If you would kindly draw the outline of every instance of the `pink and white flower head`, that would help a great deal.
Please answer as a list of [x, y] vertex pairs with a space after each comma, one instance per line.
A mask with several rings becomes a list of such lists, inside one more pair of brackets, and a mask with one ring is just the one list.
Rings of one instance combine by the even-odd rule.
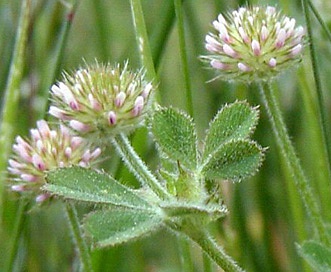
[[79, 134], [90, 139], [92, 142], [105, 141], [109, 141], [109, 137], [112, 137], [119, 133], [127, 133], [139, 126], [150, 108], [154, 88], [151, 82], [146, 81], [143, 69], [136, 72], [129, 70], [127, 61], [122, 68], [118, 63], [113, 67], [108, 64], [102, 65], [97, 63], [91, 66], [87, 65], [71, 74], [65, 73], [62, 81], [55, 84], [51, 87], [52, 104], [48, 113], [66, 123]]
[[227, 13], [224, 17], [221, 13], [213, 23], [214, 31], [206, 35], [205, 42], [205, 46], [210, 54], [201, 58], [208, 61], [213, 68], [217, 70], [219, 77], [228, 80], [240, 80], [248, 82], [263, 80], [268, 80], [288, 68], [301, 61], [303, 48], [305, 44], [305, 29], [301, 26], [296, 26], [296, 22], [294, 18], [287, 17], [278, 12], [275, 7], [268, 6], [266, 7], [242, 7], [237, 10]]
[[45, 175], [47, 171], [60, 167], [68, 167], [74, 165], [79, 165], [83, 167], [87, 167], [96, 163], [97, 159], [101, 152], [101, 148], [96, 148], [92, 150], [88, 149], [86, 144], [81, 137], [73, 136], [68, 128], [62, 125], [55, 129], [51, 129], [45, 120], [39, 120], [37, 123], [37, 129], [30, 129], [30, 138], [24, 139], [18, 135], [13, 146], [13, 155], [9, 162], [8, 170], [15, 182], [11, 187], [13, 191], [24, 192], [29, 192], [35, 194], [37, 202], [42, 202], [51, 196], [42, 192], [41, 188], [45, 182]]

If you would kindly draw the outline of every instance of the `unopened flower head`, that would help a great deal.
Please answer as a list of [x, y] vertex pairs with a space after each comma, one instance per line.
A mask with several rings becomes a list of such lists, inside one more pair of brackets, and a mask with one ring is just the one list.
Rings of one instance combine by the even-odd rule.
[[97, 158], [101, 152], [100, 148], [96, 148], [92, 150], [88, 149], [86, 144], [81, 137], [73, 136], [68, 128], [62, 125], [59, 128], [52, 130], [44, 119], [37, 122], [37, 129], [30, 129], [30, 138], [24, 139], [18, 135], [13, 146], [13, 155], [9, 162], [8, 170], [16, 183], [11, 187], [13, 191], [33, 193], [37, 195], [36, 202], [42, 202], [50, 197], [49, 195], [42, 192], [40, 188], [45, 182], [45, 175], [47, 171], [60, 167], [67, 167], [73, 165], [78, 165], [85, 167], [90, 166], [97, 162]]
[[49, 113], [54, 116], [69, 124], [69, 126], [81, 135], [88, 136], [94, 141], [110, 140], [108, 138], [122, 132], [126, 133], [132, 130], [141, 124], [151, 104], [153, 87], [152, 83], [145, 80], [143, 70], [135, 72], [129, 70], [127, 62], [122, 68], [120, 65], [113, 66], [96, 64], [92, 66], [87, 66], [76, 71], [73, 75], [65, 74], [62, 83], [61, 81], [51, 87], [52, 99], [52, 105], [50, 108]]
[[242, 7], [224, 16], [220, 14], [217, 19], [213, 22], [214, 32], [206, 35], [206, 42], [205, 47], [211, 54], [202, 58], [209, 61], [210, 65], [218, 71], [220, 78], [227, 79], [236, 79], [246, 81], [268, 80], [301, 60], [302, 50], [305, 44], [304, 39], [305, 31], [302, 26], [296, 26], [296, 19], [284, 16], [273, 7], [268, 6], [264, 8], [260, 7]]

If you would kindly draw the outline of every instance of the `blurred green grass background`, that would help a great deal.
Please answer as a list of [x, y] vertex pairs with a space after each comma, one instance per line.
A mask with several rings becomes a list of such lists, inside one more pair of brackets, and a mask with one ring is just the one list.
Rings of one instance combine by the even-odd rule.
[[[224, 183], [224, 202], [229, 206], [230, 213], [227, 218], [211, 226], [211, 230], [230, 255], [249, 271], [309, 271], [295, 251], [295, 243], [309, 237], [310, 225], [305, 225], [305, 233], [298, 234], [293, 222], [287, 185], [288, 175], [275, 145], [265, 111], [262, 106], [260, 121], [254, 137], [261, 145], [269, 147], [262, 169], [255, 177], [239, 184]], [[194, 117], [200, 137], [204, 135], [208, 123], [222, 104], [245, 99], [252, 105], [259, 105], [261, 101], [256, 86], [218, 81], [206, 82], [216, 75], [199, 60], [199, 56], [206, 53], [204, 49], [204, 38], [217, 14], [245, 4], [277, 5], [288, 15], [296, 18], [298, 23], [304, 23], [300, 1], [265, 1], [185, 0], [183, 6], [188, 62], [193, 95]], [[129, 0], [81, 0], [79, 4], [61, 56], [61, 68], [69, 71], [97, 59], [102, 62], [123, 62], [128, 59], [132, 67], [140, 68], [139, 60]], [[34, 0], [27, 48], [16, 129], [17, 134], [26, 135], [29, 128], [35, 126], [35, 121], [44, 117], [49, 88], [54, 81], [61, 79], [60, 70], [53, 72], [56, 55], [57, 45], [67, 21], [68, 11], [64, 1], [48, 0]], [[21, 235], [14, 271], [76, 271], [77, 261], [61, 203], [55, 203], [50, 206], [29, 211]], [[173, 106], [186, 110], [183, 75], [181, 69], [175, 11], [172, 0], [143, 0], [142, 3], [154, 61], [158, 76], [160, 104]], [[317, 191], [319, 186], [314, 183], [321, 171], [314, 162], [316, 150], [315, 126], [305, 104], [305, 99], [311, 102], [312, 111], [316, 112], [313, 76], [307, 51], [301, 66], [283, 74], [274, 82], [279, 90], [279, 99], [290, 134], [306, 171]], [[163, 231], [129, 244], [92, 252], [95, 271], [181, 271], [178, 243], [173, 235]], [[21, 0], [0, 0], [0, 52], [1, 56], [0, 75], [0, 92], [3, 99], [17, 28]], [[6, 191], [5, 197], [3, 221], [0, 227], [0, 271], [6, 261], [10, 244], [17, 205], [18, 195]], [[313, 20], [314, 32], [325, 98], [327, 118], [330, 114], [330, 81], [329, 70], [331, 59], [330, 47], [317, 22]], [[135, 146], [142, 157], [152, 165], [157, 165], [152, 143], [143, 143], [146, 132], [142, 129], [134, 138]], [[192, 253], [196, 271], [203, 271], [202, 258], [198, 249], [192, 246]], [[132, 176], [122, 168], [117, 172], [126, 183], [137, 184]], [[330, 212], [321, 202], [326, 218], [330, 219]], [[296, 207], [305, 219], [305, 212], [303, 207]], [[119, 161], [110, 149], [110, 156], [114, 162]], [[326, 21], [331, 20], [327, 13], [322, 15]], [[81, 207], [81, 215], [88, 207]]]

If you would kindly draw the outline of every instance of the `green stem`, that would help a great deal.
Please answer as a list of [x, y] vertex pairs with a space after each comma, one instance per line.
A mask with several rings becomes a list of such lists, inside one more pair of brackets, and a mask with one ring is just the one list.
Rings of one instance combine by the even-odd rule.
[[[249, 262], [246, 262], [247, 265], [251, 267], [255, 271], [261, 271], [265, 267], [264, 258], [261, 258], [258, 249], [254, 244], [254, 239], [248, 229], [247, 225], [248, 225], [247, 221], [249, 221], [249, 213], [247, 210], [248, 203], [250, 199], [245, 193], [246, 189], [242, 186], [235, 186], [233, 194], [233, 201], [231, 209], [232, 220], [231, 224], [235, 230], [238, 234], [236, 243], [240, 249], [239, 253], [238, 255], [240, 259], [244, 259], [246, 252], [250, 252], [249, 257]], [[231, 241], [226, 241], [228, 245]]]
[[330, 188], [330, 177], [328, 171], [321, 171], [321, 169], [328, 169], [328, 161], [325, 156], [325, 147], [323, 143], [323, 136], [320, 127], [315, 91], [312, 83], [305, 75], [310, 72], [310, 68], [308, 63], [305, 63], [298, 71], [298, 76], [301, 96], [303, 101], [305, 126], [307, 129], [305, 140], [311, 143], [311, 145], [308, 151], [310, 157], [315, 158], [309, 165], [310, 177], [314, 177], [312, 185], [315, 188], [320, 200], [322, 211], [326, 221], [331, 221], [331, 213], [329, 207], [331, 207]]
[[331, 41], [331, 30], [330, 32], [329, 28], [322, 18], [313, 4], [310, 0], [309, 1], [309, 6], [313, 13], [325, 32], [325, 33], [330, 41]]
[[181, 271], [186, 272], [190, 272], [194, 271], [194, 268], [190, 251], [190, 245], [188, 241], [183, 237], [178, 237], [179, 249], [180, 253], [181, 265], [182, 268]]
[[225, 271], [230, 272], [236, 272], [245, 271], [240, 267], [236, 263], [230, 256], [225, 253], [224, 249], [217, 244], [211, 237], [208, 233], [203, 230], [198, 228], [199, 227], [190, 226], [190, 229], [184, 230], [184, 233], [198, 245], [203, 251], [206, 254], [221, 268]]
[[156, 72], [160, 66], [161, 62], [161, 58], [165, 48], [167, 41], [170, 37], [172, 28], [175, 21], [175, 15], [174, 6], [172, 1], [162, 1], [162, 5], [160, 9], [162, 10], [162, 15], [159, 19], [158, 24], [155, 25], [151, 34], [150, 39], [151, 49], [154, 63]]
[[83, 237], [83, 234], [81, 230], [79, 220], [77, 214], [77, 212], [73, 204], [69, 203], [66, 203], [66, 211], [70, 224], [71, 229], [76, 247], [78, 251], [82, 267], [82, 270], [87, 272], [91, 272], [93, 271], [91, 258], [90, 255], [87, 245]]
[[106, 2], [102, 0], [95, 0], [90, 2], [93, 6], [93, 13], [95, 21], [96, 28], [94, 29], [97, 31], [98, 37], [98, 42], [100, 54], [104, 60], [108, 60], [111, 52], [110, 49], [114, 47], [110, 46], [111, 39], [108, 38], [112, 36], [113, 36], [112, 29], [111, 30], [112, 25], [111, 25], [109, 20], [108, 11], [104, 5]]
[[259, 85], [262, 98], [268, 113], [277, 143], [280, 149], [284, 160], [295, 181], [295, 184], [301, 195], [302, 200], [307, 210], [309, 216], [313, 224], [316, 236], [327, 245], [330, 245], [330, 243], [325, 226], [324, 226], [320, 211], [313, 192], [307, 179], [302, 169], [298, 158], [297, 157], [293, 146], [288, 135], [279, 107], [272, 88], [269, 83], [262, 83]]
[[147, 185], [156, 195], [162, 199], [168, 199], [169, 195], [161, 185], [157, 179], [151, 172], [135, 151], [131, 145], [126, 135], [120, 134], [113, 138], [112, 142], [120, 156], [121, 156], [124, 162], [132, 173], [133, 173], [142, 185]]
[[[324, 99], [322, 89], [322, 85], [321, 80], [319, 74], [319, 70], [317, 56], [316, 52], [315, 45], [312, 33], [312, 27], [310, 19], [309, 8], [309, 0], [303, 0], [301, 1], [305, 17], [307, 29], [308, 37], [308, 42], [310, 50], [310, 54], [313, 72], [316, 88], [317, 102], [317, 107], [319, 116], [320, 128], [322, 132], [322, 143], [324, 147], [323, 152], [324, 150], [324, 154], [328, 167], [324, 170], [327, 171], [329, 183], [331, 180], [331, 170], [330, 166], [331, 158], [331, 153], [329, 145], [327, 143], [328, 135], [326, 114], [324, 108]], [[330, 186], [329, 189], [330, 191]]]
[[[26, 47], [27, 45], [28, 29], [30, 18], [31, 0], [22, 1], [21, 11], [16, 40], [13, 52], [11, 64], [3, 102], [1, 126], [0, 129], [0, 198], [0, 209], [3, 209], [3, 198], [4, 182], [7, 176], [6, 172], [7, 162], [11, 152], [12, 141], [14, 136], [17, 125], [17, 113], [20, 91], [20, 87], [24, 66], [24, 60]], [[0, 211], [0, 221], [2, 218], [2, 211]]]
[[145, 23], [143, 12], [140, 0], [130, 0], [132, 16], [136, 35], [136, 39], [137, 43], [142, 66], [146, 69], [146, 74], [147, 80], [151, 81], [156, 79], [156, 75], [151, 51]]
[[44, 75], [42, 79], [41, 89], [42, 93], [41, 95], [42, 97], [41, 101], [45, 101], [44, 103], [44, 107], [40, 106], [37, 113], [38, 119], [43, 118], [48, 107], [49, 98], [49, 87], [55, 80], [59, 75], [62, 68], [62, 63], [64, 58], [66, 46], [69, 34], [71, 27], [79, 1], [78, 0], [71, 4], [67, 7], [68, 11], [67, 12], [66, 17], [62, 25], [59, 37], [57, 40], [55, 49], [52, 55], [50, 60], [48, 60], [49, 64], [46, 64], [47, 68], [47, 72]]
[[184, 24], [183, 15], [182, 0], [174, 0], [174, 3], [177, 20], [178, 29], [179, 45], [181, 62], [184, 79], [185, 86], [186, 92], [186, 103], [188, 112], [192, 117], [193, 115], [193, 107], [192, 94], [190, 77], [189, 73], [187, 57], [186, 50], [185, 35]]
[[25, 199], [21, 199], [19, 203], [14, 224], [13, 232], [12, 234], [11, 245], [9, 249], [9, 253], [6, 265], [4, 269], [5, 272], [9, 272], [13, 271], [14, 264], [20, 237], [20, 233], [21, 234], [25, 224], [25, 213], [27, 209], [28, 205], [28, 203]]

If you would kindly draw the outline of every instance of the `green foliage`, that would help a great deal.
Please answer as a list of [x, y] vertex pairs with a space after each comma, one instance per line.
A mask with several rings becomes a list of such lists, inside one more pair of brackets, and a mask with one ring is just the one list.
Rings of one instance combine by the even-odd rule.
[[[219, 224], [212, 231], [229, 254], [233, 254], [240, 265], [250, 271], [312, 271], [301, 264], [307, 261], [297, 255], [294, 249], [294, 241], [299, 243], [312, 236], [313, 225], [308, 220], [292, 177], [284, 166], [286, 162], [277, 152], [270, 128], [266, 123], [267, 111], [261, 108], [261, 123], [253, 139], [271, 146], [262, 173], [246, 183], [237, 184], [225, 183], [220, 180], [208, 180], [208, 190], [202, 190], [207, 180], [202, 167], [222, 145], [239, 139], [248, 141], [254, 129], [240, 127], [220, 126], [226, 119], [221, 111], [215, 115], [221, 104], [244, 98], [254, 105], [262, 103], [255, 85], [234, 84], [218, 80], [205, 84], [212, 78], [217, 77], [219, 71], [209, 70], [197, 57], [206, 53], [204, 41], [208, 25], [215, 19], [218, 13], [247, 5], [247, 1], [209, 1], [203, 0], [183, 1], [182, 11], [185, 16], [185, 27], [181, 37], [188, 43], [182, 50], [173, 34], [178, 26], [173, 1], [155, 0], [142, 1], [143, 20], [146, 24], [148, 39], [136, 31], [131, 14], [130, 1], [115, 0], [111, 1], [52, 1], [31, 1], [31, 15], [29, 19], [27, 50], [21, 57], [22, 65], [18, 68], [23, 71], [15, 101], [19, 102], [19, 108], [7, 106], [4, 91], [1, 95], [3, 118], [5, 113], [16, 116], [2, 134], [15, 133], [25, 136], [36, 121], [44, 116], [49, 99], [49, 86], [61, 78], [59, 71], [72, 71], [86, 63], [92, 63], [96, 59], [101, 62], [122, 63], [129, 58], [132, 68], [148, 68], [145, 63], [139, 50], [147, 48], [150, 41], [158, 86], [156, 102], [185, 110], [187, 104], [183, 76], [183, 66], [180, 62], [179, 50], [186, 51], [189, 68], [187, 74], [192, 89], [194, 125], [198, 135], [202, 135], [211, 116], [215, 117], [205, 136], [200, 139], [196, 164], [193, 168], [186, 166], [182, 157], [173, 159], [163, 152], [159, 167], [143, 128], [132, 136], [133, 145], [143, 160], [160, 174], [156, 178], [172, 197], [167, 206], [155, 201], [146, 184], [139, 190], [128, 189], [133, 184], [137, 185], [136, 176], [129, 174], [112, 152], [105, 154], [108, 159], [101, 164], [106, 171], [110, 169], [119, 179], [125, 182], [125, 189], [138, 197], [133, 197], [138, 206], [151, 206], [156, 210], [163, 209], [168, 221], [183, 218], [212, 216], [212, 208], [205, 203], [223, 204], [221, 192], [226, 193], [225, 204], [230, 199], [228, 223], [224, 229]], [[323, 130], [320, 126], [323, 116], [319, 111], [325, 112], [324, 124], [329, 124], [330, 93], [325, 90], [331, 83], [328, 73], [330, 65], [329, 41], [314, 16], [319, 16], [318, 21], [330, 22], [330, 1], [315, 1], [301, 0], [309, 6], [314, 36], [306, 32], [308, 42], [304, 51], [305, 57], [300, 65], [273, 81], [275, 96], [279, 102], [290, 136], [307, 176], [313, 178], [311, 185], [321, 207], [321, 215], [326, 222], [330, 222], [330, 179], [327, 169], [329, 165], [323, 140]], [[19, 208], [18, 198], [21, 194], [8, 189], [2, 196], [1, 246], [0, 271], [71, 271], [77, 268], [78, 251], [73, 259], [73, 246], [61, 201], [54, 201], [51, 206], [29, 212]], [[152, 265], [155, 271], [185, 271], [178, 267], [180, 254], [173, 239], [165, 239], [163, 232], [159, 234], [138, 243], [94, 251], [92, 255], [94, 271], [146, 271]], [[0, 1], [1, 41], [2, 68], [0, 72], [0, 83], [2, 91], [10, 81], [10, 62], [16, 58], [14, 43], [18, 31], [21, 1]], [[125, 199], [116, 205], [112, 204], [115, 198], [94, 190], [80, 192], [62, 185], [58, 187], [55, 180], [49, 184], [58, 191], [60, 200], [70, 197], [71, 191], [91, 208], [102, 207], [99, 213], [130, 206]], [[177, 181], [192, 179], [200, 192], [201, 202], [179, 198]], [[299, 1], [279, 1], [278, 7], [296, 18], [307, 30], [302, 9], [298, 9]], [[256, 109], [247, 109], [242, 116], [230, 115], [233, 120], [226, 122], [233, 124], [253, 119]], [[8, 157], [2, 152], [3, 188], [8, 188], [5, 175]], [[201, 259], [194, 250], [194, 270], [203, 270]], [[244, 105], [228, 105], [221, 110], [228, 113], [239, 107], [246, 108], [247, 102], [238, 102]], [[318, 54], [318, 61], [313, 66], [308, 55], [312, 51]], [[325, 256], [317, 260], [309, 253], [312, 263], [328, 260]], [[87, 207], [84, 203], [83, 209], [77, 205], [79, 219]], [[319, 272], [329, 268], [318, 265], [313, 268]], [[269, 0], [258, 2], [265, 7], [272, 4]], [[6, 147], [11, 145], [10, 137], [4, 137]], [[10, 261], [13, 269], [5, 269]], [[317, 95], [316, 88], [322, 95], [322, 99]], [[275, 234], [270, 236], [270, 225]], [[78, 9], [71, 9], [73, 3]], [[310, 252], [303, 247], [302, 252]], [[208, 212], [200, 214], [206, 208]]]
[[225, 205], [219, 204], [207, 204], [202, 205], [194, 204], [183, 202], [176, 202], [172, 203], [161, 203], [160, 207], [161, 207], [166, 214], [170, 217], [177, 217], [179, 218], [189, 216], [199, 217], [199, 216], [204, 218], [208, 221], [213, 221], [225, 216], [228, 211]]
[[248, 103], [243, 101], [244, 102], [238, 102], [224, 106], [216, 115], [210, 123], [206, 136], [204, 148], [204, 160], [211, 154], [217, 151], [218, 147], [222, 144], [226, 142], [235, 140], [240, 139], [245, 139], [249, 137], [253, 132], [256, 126], [258, 120], [259, 112], [256, 108], [253, 108], [248, 105]]
[[[202, 226], [225, 216], [228, 209], [216, 199], [210, 202], [212, 197], [205, 193], [205, 179], [219, 179], [238, 181], [248, 177], [255, 173], [260, 165], [263, 157], [263, 149], [248, 138], [256, 125], [258, 113], [245, 102], [237, 102], [223, 108], [211, 123], [208, 131], [205, 150], [209, 153], [202, 163], [198, 155], [198, 142], [193, 121], [183, 112], [170, 108], [160, 108], [156, 111], [150, 121], [150, 129], [159, 148], [162, 159], [168, 158], [177, 163], [177, 168], [160, 169], [160, 173], [167, 185], [168, 193], [174, 195], [176, 199], [167, 199], [160, 201], [153, 193], [154, 187], [147, 186], [146, 190], [148, 198], [140, 196], [139, 192], [124, 186], [106, 173], [80, 167], [60, 168], [47, 174], [47, 182], [43, 189], [49, 193], [68, 199], [102, 205], [103, 209], [89, 213], [84, 220], [84, 228], [95, 246], [100, 247], [110, 246], [128, 241], [150, 233], [166, 223], [175, 224], [179, 227], [180, 222], [191, 222], [198, 226]], [[131, 158], [137, 158], [133, 148], [123, 145], [127, 153]], [[137, 177], [142, 177], [143, 169], [135, 168]], [[150, 176], [154, 181], [154, 177]]]
[[154, 113], [151, 125], [151, 131], [161, 151], [172, 160], [181, 162], [181, 164], [189, 169], [195, 169], [197, 164], [197, 145], [196, 147], [197, 138], [193, 122], [191, 118], [181, 111], [170, 108], [161, 108]]
[[254, 142], [246, 140], [237, 140], [228, 142], [220, 146], [208, 159], [206, 163], [203, 167], [202, 171], [207, 178], [214, 179], [218, 178], [223, 180], [240, 181], [251, 176], [256, 173], [256, 172], [260, 166], [263, 159], [263, 149]]
[[[200, 170], [205, 178], [239, 181], [249, 177], [256, 173], [263, 159], [263, 149], [249, 138], [256, 126], [259, 112], [256, 108], [252, 108], [245, 102], [236, 102], [232, 104], [224, 106], [210, 123], [207, 132], [203, 150], [202, 163], [198, 157], [198, 169], [196, 172], [193, 167], [196, 163], [196, 154], [201, 153], [196, 149], [199, 144], [196, 139], [194, 125], [190, 118], [180, 111], [169, 108], [162, 108], [157, 110], [154, 114], [151, 121], [151, 131], [161, 151], [161, 157], [163, 152], [170, 158], [178, 161], [179, 165], [185, 165], [199, 176]], [[187, 190], [187, 187], [195, 187], [197, 181], [191, 178], [187, 181], [191, 183], [189, 186], [181, 186]]]
[[46, 177], [47, 181], [43, 189], [52, 194], [68, 199], [72, 199], [77, 201], [88, 202], [96, 204], [113, 205], [117, 206], [130, 207], [149, 208], [150, 206], [146, 201], [140, 197], [132, 190], [121, 184], [106, 173], [80, 167], [72, 167], [68, 168], [60, 168], [54, 171], [49, 172]]
[[118, 244], [123, 243], [138, 237], [149, 234], [159, 228], [162, 223], [162, 217], [160, 214], [150, 210], [117, 207], [107, 210], [100, 210], [89, 214], [84, 220], [84, 228], [88, 236], [90, 236], [95, 247], [101, 247], [112, 246]]
[[298, 244], [297, 248], [299, 253], [314, 269], [316, 271], [330, 272], [331, 270], [331, 252], [330, 248], [327, 247], [319, 242], [315, 241], [311, 240], [313, 241], [305, 241], [300, 247]]

